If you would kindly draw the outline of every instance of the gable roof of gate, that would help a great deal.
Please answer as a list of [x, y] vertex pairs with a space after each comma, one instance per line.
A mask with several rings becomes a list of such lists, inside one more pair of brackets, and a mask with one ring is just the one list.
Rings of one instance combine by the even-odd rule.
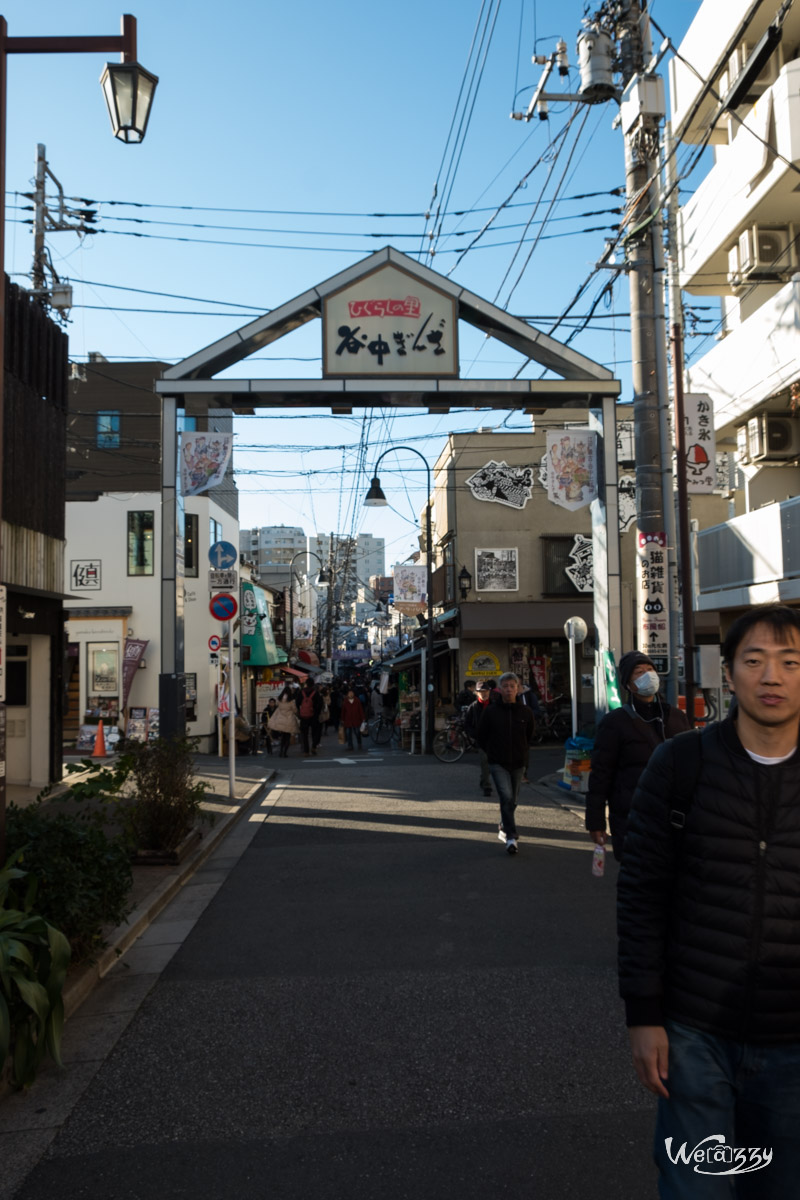
[[211, 379], [221, 371], [246, 358], [313, 319], [321, 317], [323, 299], [386, 264], [391, 264], [456, 300], [458, 318], [476, 327], [566, 380], [606, 381], [615, 378], [611, 371], [478, 296], [390, 246], [387, 246], [284, 304], [215, 342], [164, 371], [163, 380]]

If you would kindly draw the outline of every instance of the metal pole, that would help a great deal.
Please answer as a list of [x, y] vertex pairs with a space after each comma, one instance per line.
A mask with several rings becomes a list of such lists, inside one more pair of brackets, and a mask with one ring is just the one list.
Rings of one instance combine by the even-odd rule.
[[684, 679], [685, 687], [686, 713], [690, 726], [694, 727], [694, 693], [695, 689], [694, 666], [695, 638], [692, 578], [692, 558], [689, 519], [689, 504], [685, 465], [686, 459], [685, 426], [683, 398], [682, 328], [676, 324], [672, 330], [672, 347], [674, 368], [678, 511], [680, 559], [681, 607], [683, 626]]
[[231, 801], [235, 801], [235, 699], [234, 684], [235, 680], [234, 661], [234, 622], [231, 617], [228, 627], [229, 631], [228, 648], [229, 655], [228, 674], [229, 725], [228, 730], [229, 778], [229, 797]]
[[435, 719], [434, 692], [434, 639], [432, 585], [432, 560], [433, 554], [431, 504], [431, 474], [429, 465], [426, 460], [428, 476], [428, 499], [426, 509], [426, 567], [427, 613], [426, 643], [427, 655], [425, 678], [426, 704], [425, 745], [425, 754], [433, 753], [433, 742]]
[[577, 735], [578, 723], [577, 697], [576, 663], [575, 642], [574, 636], [568, 636], [569, 650], [569, 659], [570, 681], [572, 726], [572, 736], [574, 739]]

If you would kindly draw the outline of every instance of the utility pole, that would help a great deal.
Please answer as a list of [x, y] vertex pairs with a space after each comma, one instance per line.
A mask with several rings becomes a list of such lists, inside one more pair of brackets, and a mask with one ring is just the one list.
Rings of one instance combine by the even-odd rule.
[[[72, 208], [67, 205], [62, 186], [51, 170], [46, 159], [46, 147], [38, 143], [37, 150], [34, 192], [25, 196], [33, 202], [33, 222], [34, 250], [31, 274], [32, 294], [53, 309], [64, 319], [72, 304], [72, 288], [67, 281], [62, 281], [55, 270], [45, 244], [46, 232], [71, 231], [83, 237], [91, 228], [91, 224], [96, 218], [96, 211], [90, 208]], [[57, 210], [47, 204], [46, 189], [48, 177], [59, 192]]]

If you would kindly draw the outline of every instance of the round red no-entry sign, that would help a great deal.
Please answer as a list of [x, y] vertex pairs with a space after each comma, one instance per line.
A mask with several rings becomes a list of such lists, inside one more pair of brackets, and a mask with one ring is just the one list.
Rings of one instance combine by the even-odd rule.
[[214, 595], [210, 601], [209, 608], [212, 616], [221, 621], [227, 621], [236, 616], [238, 606], [236, 598], [230, 593], [221, 592]]

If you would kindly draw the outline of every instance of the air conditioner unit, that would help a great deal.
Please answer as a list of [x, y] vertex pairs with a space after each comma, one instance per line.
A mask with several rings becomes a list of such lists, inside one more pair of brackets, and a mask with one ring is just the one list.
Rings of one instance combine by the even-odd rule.
[[[753, 462], [781, 462], [800, 458], [800, 419], [769, 414], [763, 414], [748, 421], [748, 437], [750, 457]], [[751, 426], [758, 426], [757, 436], [751, 438]]]
[[789, 275], [792, 270], [792, 245], [788, 227], [765, 227], [754, 224], [740, 235], [738, 245], [739, 273], [742, 279], [774, 281]]
[[748, 429], [747, 425], [737, 426], [737, 447], [736, 456], [738, 465], [747, 465], [750, 461], [748, 435]]

